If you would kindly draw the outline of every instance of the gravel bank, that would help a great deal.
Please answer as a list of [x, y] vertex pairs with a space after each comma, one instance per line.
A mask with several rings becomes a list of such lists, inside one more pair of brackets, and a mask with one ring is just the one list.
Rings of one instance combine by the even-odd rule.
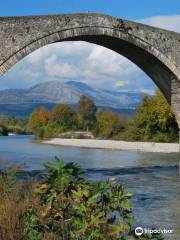
[[116, 150], [133, 151], [154, 152], [175, 153], [179, 152], [179, 144], [175, 143], [164, 143], [144, 142], [128, 142], [124, 141], [106, 140], [85, 139], [70, 139], [54, 138], [54, 139], [42, 141], [42, 143], [63, 146], [71, 146], [75, 147], [92, 148], [107, 149]]

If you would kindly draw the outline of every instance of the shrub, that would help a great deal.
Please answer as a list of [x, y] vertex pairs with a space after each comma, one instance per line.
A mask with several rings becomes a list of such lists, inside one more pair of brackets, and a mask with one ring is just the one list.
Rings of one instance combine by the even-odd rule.
[[[40, 200], [40, 207], [35, 211], [31, 209], [31, 227], [32, 225], [31, 231], [41, 239], [47, 239], [47, 236], [51, 236], [54, 239], [81, 240], [111, 240], [128, 239], [129, 236], [133, 236], [135, 240], [136, 238], [133, 233], [132, 224], [134, 222], [134, 218], [131, 213], [132, 209], [130, 201], [132, 194], [125, 191], [123, 186], [112, 181], [93, 183], [88, 182], [80, 175], [84, 172], [78, 166], [73, 163], [64, 164], [64, 162], [56, 158], [54, 162], [45, 164], [47, 172], [46, 177], [36, 190], [36, 193], [39, 194]], [[137, 239], [152, 239], [148, 236], [144, 236]], [[159, 238], [151, 238], [154, 239], [161, 239]]]
[[86, 240], [127, 240], [130, 236], [132, 239], [147, 240], [149, 239], [158, 240], [164, 239], [159, 235], [135, 237], [132, 225], [134, 218], [132, 215], [131, 197], [131, 193], [126, 192], [122, 185], [112, 181], [93, 183], [86, 181], [82, 176], [83, 170], [73, 163], [65, 163], [56, 158], [54, 162], [45, 164], [47, 173], [43, 181], [39, 183], [23, 182], [17, 182], [16, 175], [18, 173], [11, 168], [6, 172], [0, 171], [0, 240]]
[[0, 224], [0, 239], [3, 240], [18, 240], [22, 239], [23, 235], [23, 222], [22, 217], [23, 215], [30, 203], [30, 199], [32, 184], [29, 182], [17, 182], [17, 178], [16, 177], [17, 173], [16, 169], [12, 168], [7, 168], [6, 172], [2, 171], [0, 173]]
[[39, 230], [39, 234], [45, 235], [48, 232], [56, 235], [63, 239], [73, 239], [84, 240], [88, 239], [92, 240], [99, 239], [119, 239], [119, 235], [129, 234], [131, 231], [131, 224], [134, 219], [130, 214], [132, 208], [129, 199], [131, 198], [131, 194], [125, 192], [123, 186], [109, 181], [95, 184], [90, 183], [80, 177], [82, 170], [73, 163], [65, 164], [57, 159], [52, 163], [48, 163], [45, 165], [48, 173], [46, 178], [36, 191], [39, 193], [41, 201], [40, 211], [36, 212], [36, 216], [40, 216], [39, 221], [41, 226], [45, 226]]
[[51, 123], [46, 124], [48, 125], [44, 127], [43, 136], [41, 137], [47, 139], [50, 138], [55, 137], [64, 132], [65, 130], [64, 128], [59, 126], [57, 123], [49, 122]]

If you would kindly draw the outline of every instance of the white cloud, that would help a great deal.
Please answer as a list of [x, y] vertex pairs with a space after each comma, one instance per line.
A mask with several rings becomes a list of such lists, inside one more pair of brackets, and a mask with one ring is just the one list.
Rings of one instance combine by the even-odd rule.
[[180, 15], [174, 15], [170, 16], [156, 16], [143, 19], [139, 21], [139, 22], [156, 27], [157, 27], [173, 31], [180, 32]]
[[150, 95], [153, 95], [154, 93], [155, 92], [151, 89], [147, 88], [139, 88], [139, 92]]
[[118, 77], [120, 73], [124, 71], [124, 75], [129, 69], [127, 63], [129, 64], [129, 61], [122, 56], [121, 56], [113, 51], [103, 47], [97, 46], [95, 46], [87, 59], [86, 63], [89, 70], [90, 69], [92, 71], [94, 70], [99, 73], [105, 75], [109, 76]]
[[63, 79], [61, 78], [69, 79], [67, 78], [73, 79], [77, 79], [79, 75], [79, 70], [73, 65], [69, 65], [71, 64], [61, 62], [55, 54], [45, 59], [44, 65], [45, 71], [45, 73], [48, 75], [55, 78], [58, 78]]
[[86, 42], [78, 41], [76, 42], [71, 42], [69, 45], [69, 42], [54, 43], [54, 44], [44, 46], [30, 54], [26, 57], [26, 60], [30, 63], [35, 65], [42, 61], [46, 58], [50, 56], [56, 54], [54, 55], [58, 54], [58, 56], [63, 58], [64, 57], [72, 56], [73, 55], [77, 57], [78, 56], [90, 54], [88, 53], [92, 51], [93, 45], [89, 44], [88, 43], [88, 46]]
[[123, 87], [123, 86], [128, 84], [128, 81], [122, 80], [118, 80], [117, 82], [116, 80], [115, 86], [119, 88], [119, 87]]

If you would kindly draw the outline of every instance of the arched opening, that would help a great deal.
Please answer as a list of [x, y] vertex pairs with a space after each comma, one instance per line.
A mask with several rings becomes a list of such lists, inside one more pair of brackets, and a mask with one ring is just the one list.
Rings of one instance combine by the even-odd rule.
[[[132, 62], [141, 69], [150, 77], [157, 86], [161, 90], [168, 101], [171, 105], [171, 85], [173, 80], [175, 76], [164, 63], [163, 63], [158, 59], [164, 59], [162, 55], [157, 58], [148, 51], [155, 51], [150, 46], [147, 52], [147, 45], [141, 47], [137, 46], [137, 42], [131, 38], [129, 41], [122, 39], [128, 37], [123, 35], [122, 35], [121, 39], [105, 35], [85, 35], [70, 37], [68, 36], [75, 32], [71, 30], [70, 32], [68, 31], [63, 32], [63, 40], [54, 41], [54, 38], [48, 36], [48, 37], [45, 41], [44, 37], [40, 42], [38, 46], [37, 44], [38, 40], [22, 49], [11, 58], [11, 64], [13, 64], [13, 58], [17, 60], [22, 58], [29, 53], [33, 52], [33, 48], [38, 48], [39, 45], [45, 45], [44, 47], [46, 50], [46, 46], [53, 46], [53, 43], [57, 45], [59, 42], [59, 45], [65, 43], [68, 45], [68, 43], [72, 44], [74, 42], [83, 43], [83, 42], [96, 44], [96, 46], [102, 47], [102, 46], [113, 51], [111, 52], [118, 55], [115, 56], [120, 56], [120, 55], [124, 56]], [[72, 75], [74, 74], [71, 72], [78, 72], [78, 65], [75, 69], [69, 69]], [[132, 91], [136, 90], [135, 89], [135, 83], [132, 78], [131, 87], [132, 85]], [[109, 86], [107, 88], [111, 88], [112, 83], [113, 79], [107, 78], [109, 82]], [[116, 62], [110, 64], [113, 69], [113, 64], [116, 66], [114, 66], [117, 70]], [[33, 61], [33, 54], [30, 54], [29, 58]], [[91, 58], [91, 63], [92, 65], [95, 59]], [[51, 58], [51, 65], [57, 63], [55, 62], [53, 63]], [[104, 97], [104, 104], [108, 102], [106, 100]], [[46, 43], [53, 41], [51, 45]], [[106, 66], [103, 68], [107, 70], [108, 66]], [[100, 70], [103, 76], [103, 69]], [[100, 66], [103, 64], [99, 63], [97, 64]], [[59, 72], [60, 76], [63, 72]], [[64, 66], [68, 68], [70, 66]], [[68, 77], [64, 75], [64, 78]], [[123, 83], [121, 82], [119, 86]], [[120, 88], [117, 90], [121, 90]]]
[[168, 101], [171, 105], [176, 115], [178, 123], [179, 121], [179, 114], [178, 107], [176, 101], [172, 97], [172, 84], [179, 82], [178, 77], [180, 75], [179, 71], [173, 63], [164, 55], [156, 48], [147, 42], [136, 36], [132, 35], [127, 32], [123, 32], [116, 29], [100, 27], [84, 27], [78, 28], [79, 27], [56, 32], [38, 39], [31, 41], [26, 45], [25, 45], [12, 55], [4, 62], [0, 66], [0, 72], [3, 73], [5, 72], [21, 59], [37, 49], [48, 44], [59, 42], [68, 41], [85, 41], [90, 43], [94, 43], [112, 50], [124, 56], [134, 63], [144, 71], [154, 82], [162, 92]]

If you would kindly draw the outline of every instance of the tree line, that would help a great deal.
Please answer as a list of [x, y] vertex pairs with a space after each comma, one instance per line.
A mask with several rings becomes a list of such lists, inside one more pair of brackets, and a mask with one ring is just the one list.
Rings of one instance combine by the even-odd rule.
[[62, 133], [69, 131], [74, 131], [85, 130], [83, 131], [93, 130], [95, 127], [97, 107], [92, 100], [85, 96], [81, 96], [81, 97], [76, 107], [76, 110], [72, 109], [68, 104], [58, 104], [54, 106], [51, 111], [46, 108], [40, 108], [33, 111], [29, 118], [28, 125], [28, 129], [34, 133], [36, 137], [41, 139], [46, 138], [57, 136]]
[[168, 142], [176, 142], [178, 139], [178, 125], [176, 121], [175, 116], [166, 100], [160, 91], [156, 90], [155, 96], [151, 97], [147, 96], [143, 98], [141, 103], [135, 114], [132, 118], [126, 118], [116, 113], [104, 110], [98, 109], [94, 102], [86, 96], [81, 96], [75, 110], [66, 104], [58, 104], [50, 111], [45, 108], [36, 109], [30, 116], [28, 123], [28, 130], [34, 133], [37, 139], [42, 139], [60, 136], [62, 133], [70, 131], [91, 131], [96, 138], [103, 139], [111, 139], [133, 141], [145, 141]]
[[0, 136], [7, 136], [9, 132], [10, 133], [21, 134], [25, 134], [27, 131], [27, 120], [20, 118], [16, 118], [15, 116], [11, 115], [7, 116], [0, 116]]

